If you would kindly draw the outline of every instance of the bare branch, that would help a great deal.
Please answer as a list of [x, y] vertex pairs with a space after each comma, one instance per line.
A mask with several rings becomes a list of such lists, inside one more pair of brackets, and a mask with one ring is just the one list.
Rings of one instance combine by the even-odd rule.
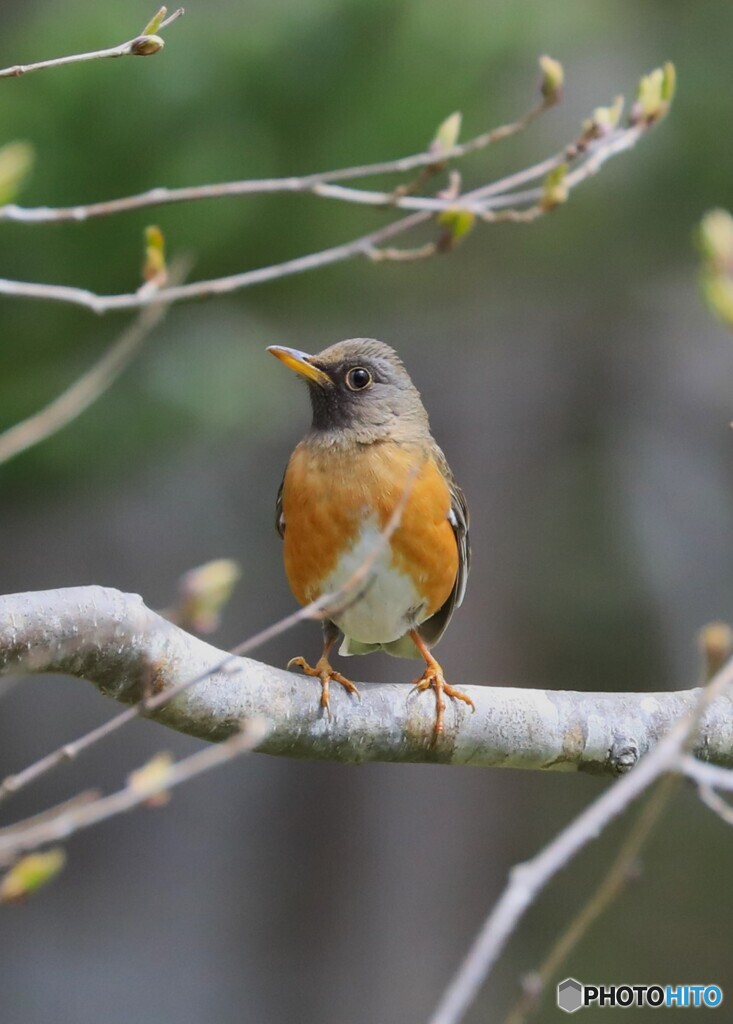
[[[693, 745], [706, 759], [708, 755], [700, 741], [706, 718], [716, 709], [730, 713], [733, 661], [729, 661], [704, 689], [695, 691], [696, 697], [686, 714], [682, 714], [656, 746], [625, 776], [590, 805], [531, 860], [517, 866], [512, 870], [508, 884], [446, 990], [428, 1024], [459, 1024], [484, 983], [522, 917], [548, 882], [652, 784], [662, 775], [671, 771], [691, 773], [693, 769], [686, 756]], [[711, 765], [701, 765], [701, 772], [709, 769], [724, 779], [733, 779], [733, 773]], [[719, 726], [733, 741], [733, 724], [720, 719]]]
[[14, 830], [44, 824], [56, 816], [89, 804], [99, 799], [101, 795], [98, 789], [89, 789], [79, 793], [74, 796], [48, 808], [35, 815], [25, 819], [21, 822], [11, 824], [3, 827], [1, 831], [3, 835], [10, 835]]
[[[31, 72], [64, 65], [106, 58], [114, 58], [134, 55], [147, 56], [160, 52], [164, 45], [163, 39], [153, 32], [147, 31], [148, 26], [143, 33], [114, 47], [56, 58], [25, 65], [15, 65], [0, 70], [0, 78], [16, 78]], [[180, 8], [165, 20], [161, 20], [157, 25], [158, 31], [170, 24], [185, 12]], [[165, 7], [160, 9], [165, 13]]]
[[696, 756], [688, 755], [682, 759], [681, 769], [686, 775], [698, 784], [733, 792], [733, 772], [726, 767], [707, 763]]
[[[273, 265], [215, 279], [162, 289], [158, 293], [158, 300], [168, 303], [229, 293], [262, 283], [342, 262], [363, 254], [373, 247], [430, 220], [430, 214], [422, 212], [407, 216], [380, 229], [346, 243]], [[27, 283], [0, 279], [0, 294], [68, 303], [85, 307], [99, 314], [112, 310], [139, 308], [152, 302], [152, 298], [142, 293], [107, 296], [101, 296], [85, 289], [64, 286]]]
[[[158, 678], [159, 666], [152, 665], [145, 669], [140, 694], [131, 707], [73, 742], [66, 744], [35, 762], [19, 773], [6, 777], [0, 785], [0, 800], [18, 791], [60, 765], [76, 759], [80, 753], [104, 739], [137, 717], [153, 714], [188, 689], [206, 681], [215, 673], [228, 673], [239, 655], [248, 652], [286, 632], [299, 622], [309, 619], [319, 620], [333, 615], [361, 597], [370, 580], [374, 563], [398, 526], [414, 482], [418, 467], [412, 467], [401, 496], [379, 537], [362, 562], [338, 589], [326, 594], [247, 639], [227, 653], [217, 652], [219, 658], [203, 670], [175, 680], [165, 687]], [[0, 677], [3, 673], [3, 659], [0, 651]], [[177, 628], [181, 636], [186, 638], [189, 634]]]
[[[523, 985], [524, 992], [506, 1018], [505, 1024], [523, 1024], [539, 1008], [541, 996], [558, 973], [572, 950], [576, 948], [590, 928], [639, 874], [638, 858], [671, 800], [679, 788], [682, 775], [670, 773], [659, 780], [642, 808], [611, 866], [598, 887], [574, 917], [570, 924], [552, 945], [538, 970], [528, 975]], [[733, 655], [733, 632], [727, 623], [713, 621], [701, 629], [698, 636], [704, 680], [708, 684]], [[707, 783], [698, 782], [700, 798], [729, 823], [733, 823], [733, 809], [713, 791]], [[682, 772], [702, 775], [709, 780], [708, 767], [689, 755], [684, 755], [678, 768]], [[713, 768], [714, 776], [730, 783], [733, 775], [728, 769]]]
[[[169, 306], [166, 302], [156, 302], [142, 310], [132, 325], [128, 327], [104, 354], [101, 359], [60, 395], [38, 412], [0, 433], [0, 465], [57, 433], [79, 416], [109, 389], [141, 349], [146, 339], [164, 318]], [[168, 280], [179, 281], [183, 278], [183, 266], [177, 262], [171, 269]]]
[[254, 748], [263, 739], [267, 726], [262, 718], [245, 721], [238, 731], [222, 744], [205, 748], [175, 763], [156, 780], [145, 786], [136, 785], [132, 779], [122, 790], [96, 800], [85, 802], [79, 800], [40, 821], [35, 819], [14, 824], [7, 829], [0, 829], [0, 863], [9, 864], [20, 854], [49, 843], [66, 839], [77, 832], [144, 804], [157, 794], [171, 789]]
[[[409, 215], [352, 241], [277, 264], [161, 290], [161, 301], [174, 302], [231, 292], [362, 256], [377, 260], [405, 260], [423, 258], [454, 248], [458, 239], [468, 232], [477, 218], [490, 223], [504, 222], [529, 223], [565, 202], [575, 187], [596, 173], [609, 158], [633, 147], [646, 132], [666, 114], [673, 94], [674, 68], [669, 64], [643, 79], [643, 100], [634, 105], [628, 127], [618, 128], [623, 102], [620, 97], [611, 108], [598, 108], [584, 124], [580, 137], [559, 153], [524, 170], [458, 195], [453, 184], [445, 195], [421, 196], [412, 194], [434, 174], [445, 169], [448, 161], [485, 147], [522, 130], [561, 97], [563, 74], [560, 63], [544, 56], [539, 62], [543, 72], [542, 101], [518, 120], [456, 145], [460, 117], [455, 113], [441, 125], [435, 139], [425, 152], [401, 159], [300, 177], [232, 182], [170, 190], [161, 188], [111, 201], [74, 207], [25, 209], [12, 203], [0, 208], [0, 218], [36, 223], [104, 216], [149, 205], [270, 192], [307, 192], [320, 197], [385, 208], [412, 211]], [[83, 288], [0, 279], [0, 294], [76, 304], [98, 312], [142, 307], [153, 300], [144, 292], [103, 296]], [[422, 167], [419, 177], [388, 192], [345, 187], [337, 182], [377, 174], [402, 172]], [[435, 217], [443, 230], [438, 240], [410, 249], [380, 248], [384, 243]], [[518, 191], [520, 187], [544, 177], [541, 186]]]
[[[376, 197], [377, 204], [416, 209], [409, 215], [349, 242], [280, 263], [214, 279], [160, 289], [157, 297], [161, 301], [169, 303], [227, 293], [364, 256], [374, 259], [375, 253], [382, 244], [427, 222], [437, 213], [472, 213], [489, 222], [503, 221], [529, 222], [554, 208], [554, 204], [543, 202], [544, 188], [531, 189], [519, 194], [504, 194], [501, 190], [508, 182], [534, 180], [537, 168], [556, 168], [562, 164], [561, 157], [554, 157], [522, 173], [471, 191], [456, 199], [444, 199], [407, 196], [391, 199], [391, 194], [361, 192], [351, 189], [340, 191], [351, 197], [358, 195]], [[153, 297], [143, 292], [103, 296], [82, 288], [59, 285], [48, 285], [0, 279], [0, 294], [69, 303], [82, 306], [100, 314], [113, 310], [139, 308], [153, 302]], [[586, 157], [578, 168], [566, 176], [564, 186], [567, 193], [596, 173], [607, 159], [632, 147], [649, 126], [634, 125], [594, 141], [587, 141], [581, 149], [574, 143], [574, 150]], [[439, 245], [420, 248], [419, 256], [430, 255], [445, 248]], [[524, 210], [513, 209], [516, 202], [534, 204]], [[392, 251], [381, 259], [401, 259]], [[509, 204], [510, 209], [499, 209]], [[333, 197], [333, 188], [327, 194]]]
[[506, 1019], [505, 1024], [524, 1024], [531, 1014], [539, 1009], [539, 998], [557, 974], [569, 955], [580, 943], [590, 928], [638, 875], [638, 857], [651, 836], [660, 818], [679, 786], [680, 777], [669, 774], [658, 781], [604, 878], [565, 930], [553, 944], [538, 970], [529, 975], [524, 985], [525, 991]]
[[733, 825], [733, 807], [712, 788], [709, 785], [701, 784], [698, 787], [698, 794], [703, 802], [727, 824]]
[[[336, 692], [333, 698], [333, 719], [330, 723], [318, 710], [318, 682], [218, 650], [147, 609], [139, 597], [97, 587], [87, 587], [0, 597], [0, 675], [60, 672], [89, 680], [106, 695], [131, 706], [153, 692], [143, 706], [144, 715], [180, 731], [214, 741], [225, 739], [243, 718], [266, 717], [273, 727], [259, 749], [270, 754], [348, 762], [359, 761], [428, 762], [557, 770], [579, 770], [612, 775], [625, 771], [660, 741], [679, 717], [696, 707], [701, 691], [625, 694], [577, 693], [477, 686], [465, 688], [476, 704], [475, 715], [456, 705], [446, 720], [445, 735], [434, 745], [432, 704], [413, 694], [407, 684], [363, 684], [361, 702]], [[702, 755], [723, 765], [733, 765], [733, 703], [727, 696], [705, 712], [696, 746]]]
[[172, 189], [157, 187], [136, 195], [96, 203], [56, 208], [48, 207], [26, 208], [11, 203], [0, 207], [0, 221], [8, 220], [31, 224], [85, 220], [154, 206], [221, 198], [279, 193], [311, 193], [327, 198], [372, 205], [396, 206], [405, 209], [438, 210], [442, 208], [435, 200], [425, 199], [426, 205], [406, 205], [396, 192], [384, 193], [338, 188], [334, 183], [372, 176], [403, 173], [420, 168], [434, 168], [437, 162], [444, 164], [485, 148], [523, 130], [552, 104], [544, 102], [533, 108], [519, 120], [484, 133], [442, 151], [438, 157], [433, 149], [409, 156], [386, 161], [294, 177], [243, 180]]

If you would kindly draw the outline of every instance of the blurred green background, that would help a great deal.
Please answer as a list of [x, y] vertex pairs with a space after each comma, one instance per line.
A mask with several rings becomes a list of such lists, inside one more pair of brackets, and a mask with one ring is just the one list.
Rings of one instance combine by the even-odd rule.
[[[668, 58], [677, 64], [680, 90], [671, 116], [633, 151], [614, 160], [555, 214], [531, 226], [481, 226], [454, 254], [411, 265], [352, 263], [175, 309], [111, 393], [61, 434], [0, 469], [2, 591], [97, 583], [140, 592], [153, 608], [169, 604], [181, 572], [218, 555], [238, 558], [245, 574], [215, 642], [225, 647], [292, 609], [271, 514], [285, 459], [309, 420], [303, 393], [263, 349], [272, 342], [316, 350], [345, 336], [379, 336], [399, 349], [424, 397], [434, 430], [470, 500], [475, 558], [467, 599], [440, 648], [451, 681], [583, 689], [671, 689], [696, 682], [695, 630], [712, 618], [733, 619], [732, 340], [700, 304], [692, 229], [709, 206], [733, 206], [731, 123], [733, 7], [708, 0], [565, 0], [508, 4], [490, 0], [312, 0], [308, 3], [191, 3], [159, 56], [72, 66], [0, 83], [0, 142], [29, 139], [38, 153], [24, 205], [87, 203], [150, 188], [309, 172], [420, 152], [446, 114], [463, 111], [464, 138], [516, 117], [535, 101], [537, 55], [547, 51], [566, 65], [566, 100], [521, 137], [461, 162], [467, 187], [528, 164], [576, 137], [580, 120]], [[169, 809], [113, 821], [72, 841], [65, 876], [26, 906], [3, 910], [0, 1016], [13, 1024], [117, 1022], [399, 1022], [424, 1020], [515, 862], [532, 854], [605, 785], [585, 777], [422, 767], [317, 765], [254, 757], [180, 790]], [[63, 226], [1, 224], [0, 276], [122, 292], [138, 287], [144, 225], [160, 224], [171, 252], [191, 253], [197, 279], [234, 272], [326, 247], [386, 222], [388, 214], [300, 195], [212, 201]], [[645, 857], [645, 872], [562, 970], [588, 982], [717, 982], [733, 996], [729, 887], [730, 835], [684, 791]], [[127, 321], [66, 306], [1, 299], [0, 428], [43, 406], [100, 355]], [[6, 2], [0, 14], [0, 66], [111, 45], [138, 32], [153, 12], [147, 3]], [[107, 717], [114, 709], [81, 681], [26, 679], [2, 699], [0, 771], [9, 773]], [[468, 1021], [497, 1020], [551, 940], [601, 874], [624, 830], [619, 825], [542, 896]], [[141, 721], [6, 808], [6, 821], [93, 783], [111, 787], [158, 748], [184, 753], [197, 744]], [[261, 653], [274, 663], [318, 651], [318, 632], [311, 625]], [[374, 656], [357, 663], [360, 677], [408, 680], [414, 666]], [[537, 1020], [559, 1017], [549, 997]]]

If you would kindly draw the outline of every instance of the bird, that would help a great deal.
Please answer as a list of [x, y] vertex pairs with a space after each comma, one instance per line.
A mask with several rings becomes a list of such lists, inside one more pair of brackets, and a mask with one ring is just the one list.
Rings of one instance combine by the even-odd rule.
[[399, 657], [424, 659], [425, 671], [415, 682], [416, 691], [435, 691], [434, 740], [443, 733], [446, 695], [476, 709], [470, 697], [446, 681], [442, 668], [431, 651], [444, 633], [456, 608], [463, 602], [470, 563], [468, 503], [433, 436], [421, 397], [396, 351], [382, 341], [356, 337], [332, 345], [315, 355], [284, 346], [270, 346], [268, 351], [307, 382], [313, 423], [288, 460], [276, 502], [276, 527], [283, 541], [284, 570], [295, 598], [302, 606], [345, 587], [371, 558], [366, 583], [355, 597], [329, 609], [323, 621], [323, 650], [313, 667], [300, 655], [287, 664], [321, 680], [320, 704], [330, 718], [330, 682], [339, 683], [350, 695], [359, 696], [357, 685], [330, 665], [330, 651], [342, 632], [341, 656], [359, 655], [381, 650]]

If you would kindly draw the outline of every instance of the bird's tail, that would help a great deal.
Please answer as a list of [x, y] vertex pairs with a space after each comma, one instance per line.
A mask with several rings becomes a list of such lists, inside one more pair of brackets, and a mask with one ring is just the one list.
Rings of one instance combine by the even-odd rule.
[[339, 650], [341, 656], [363, 655], [382, 650], [395, 657], [420, 660], [421, 656], [410, 636], [406, 635], [396, 640], [385, 644], [375, 643], [363, 643], [345, 636]]

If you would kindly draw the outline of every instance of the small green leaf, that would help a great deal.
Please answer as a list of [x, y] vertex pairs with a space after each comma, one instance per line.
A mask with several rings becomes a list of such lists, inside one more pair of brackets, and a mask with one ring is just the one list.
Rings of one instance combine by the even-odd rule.
[[697, 240], [702, 254], [703, 264], [701, 276], [701, 285], [704, 298], [711, 311], [727, 326], [733, 327], [733, 216], [725, 209], [713, 209], [705, 214], [701, 221], [697, 234]]
[[726, 269], [733, 273], [733, 217], [728, 211], [719, 208], [707, 212], [702, 219], [698, 231], [698, 238], [703, 256], [706, 262], [716, 269]]
[[591, 117], [583, 123], [584, 133], [591, 138], [600, 138], [608, 134], [618, 126], [624, 106], [624, 97], [619, 95], [610, 107], [599, 107], [595, 109]]
[[144, 234], [145, 240], [145, 253], [142, 271], [142, 276], [145, 281], [149, 281], [164, 278], [166, 272], [165, 245], [164, 235], [159, 227], [152, 225], [145, 228]]
[[733, 280], [726, 275], [719, 273], [702, 273], [702, 289], [704, 297], [711, 311], [727, 326], [733, 328]]
[[539, 65], [542, 73], [541, 90], [542, 95], [548, 105], [556, 103], [561, 99], [564, 82], [564, 69], [562, 64], [557, 60], [547, 55], [539, 57]]
[[156, 34], [167, 14], [167, 8], [162, 6], [142, 31], [141, 35], [152, 35]]
[[658, 115], [662, 101], [663, 70], [658, 68], [640, 79], [637, 96], [637, 102], [643, 116], [648, 119]]
[[462, 121], [462, 114], [459, 112], [454, 112], [440, 124], [430, 145], [429, 151], [438, 155], [448, 152], [456, 146], [459, 137]]
[[168, 752], [160, 752], [152, 757], [146, 764], [128, 775], [128, 785], [133, 791], [141, 796], [146, 796], [145, 804], [150, 807], [158, 807], [163, 806], [169, 802], [170, 796], [166, 788], [173, 763], [173, 756]]
[[663, 77], [661, 91], [662, 99], [669, 105], [673, 101], [676, 91], [676, 70], [675, 65], [671, 62], [666, 62], [663, 67]]
[[0, 902], [19, 902], [36, 890], [52, 880], [63, 868], [66, 862], [66, 854], [62, 848], [56, 847], [40, 853], [28, 854], [17, 862], [0, 880]]
[[568, 199], [569, 191], [566, 182], [566, 178], [568, 169], [568, 165], [563, 163], [549, 172], [544, 181], [543, 188], [543, 194], [540, 204], [543, 210], [549, 211], [562, 204]]
[[474, 226], [476, 218], [474, 213], [468, 210], [457, 208], [450, 208], [441, 212], [437, 218], [438, 223], [449, 231], [451, 244], [455, 244], [463, 238], [471, 231]]
[[668, 111], [676, 90], [676, 71], [674, 65], [668, 61], [662, 68], [657, 68], [640, 79], [636, 103], [632, 112], [632, 122], [636, 123], [640, 121], [650, 124], [664, 117]]
[[6, 144], [0, 148], [0, 205], [14, 202], [26, 181], [34, 163], [35, 153], [31, 143], [17, 141]]
[[241, 571], [237, 563], [229, 559], [218, 559], [191, 570], [184, 575], [180, 582], [180, 597], [179, 606], [174, 613], [175, 621], [185, 628], [200, 634], [212, 633], [218, 627], [222, 611], [231, 596], [234, 587], [241, 575]]

